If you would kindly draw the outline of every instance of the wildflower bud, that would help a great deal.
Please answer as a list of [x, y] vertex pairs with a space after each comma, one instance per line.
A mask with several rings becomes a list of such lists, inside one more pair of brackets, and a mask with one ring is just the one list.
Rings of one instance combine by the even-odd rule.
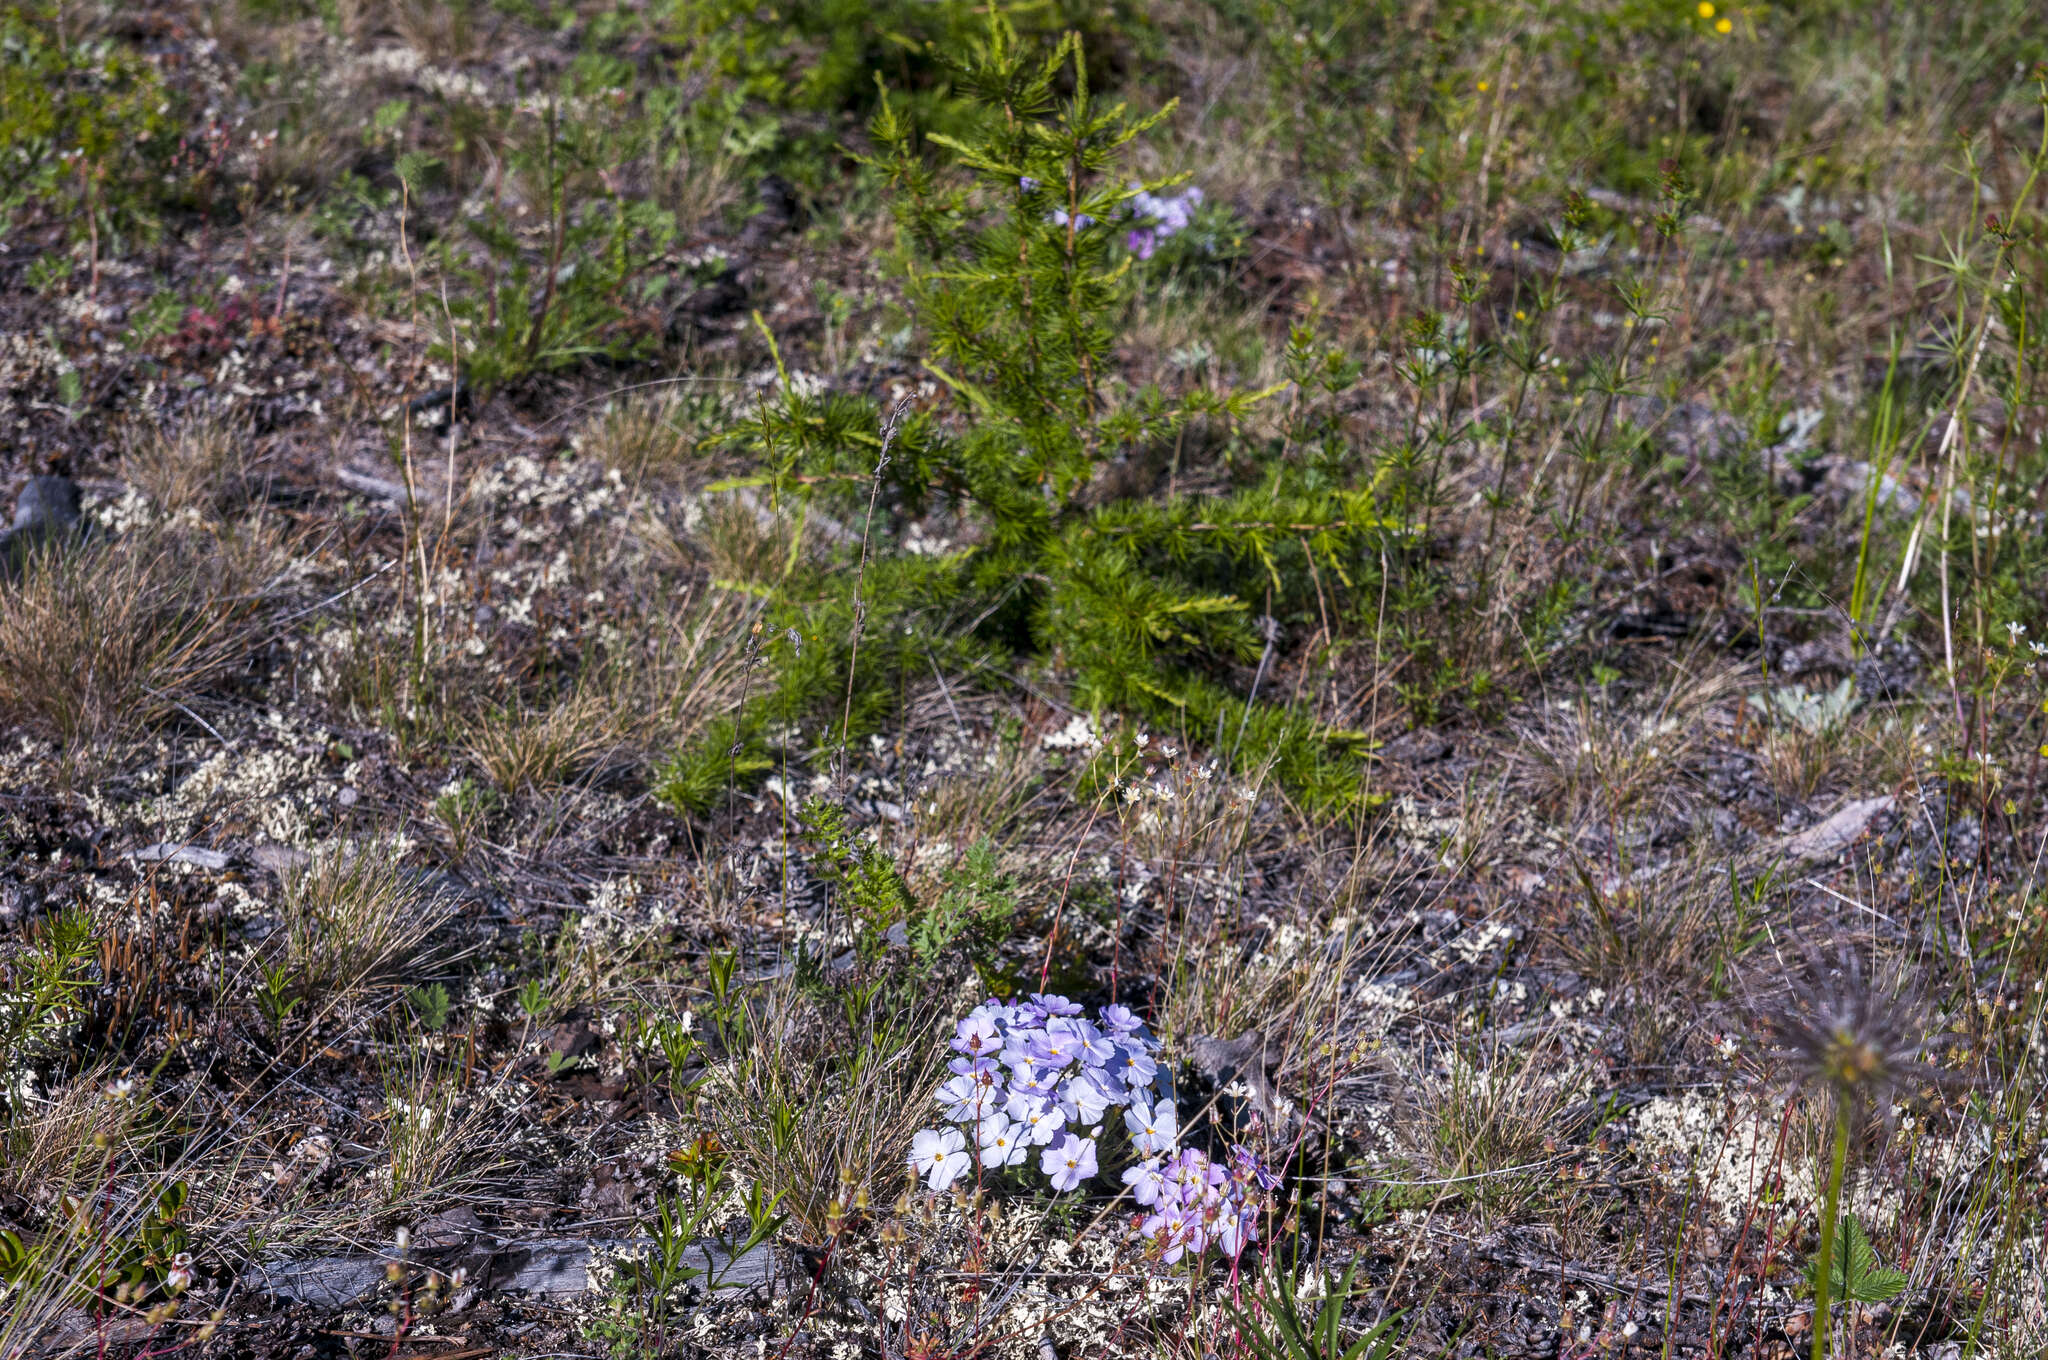
[[907, 1240], [907, 1231], [900, 1221], [893, 1219], [883, 1225], [878, 1235], [883, 1245], [891, 1248], [903, 1246]]
[[144, 1319], [149, 1326], [159, 1326], [169, 1319], [176, 1309], [176, 1302], [167, 1300], [151, 1308], [144, 1313]]
[[869, 1188], [865, 1185], [859, 1185], [855, 1190], [853, 1197], [853, 1209], [857, 1212], [863, 1213], [867, 1212], [870, 1206]]

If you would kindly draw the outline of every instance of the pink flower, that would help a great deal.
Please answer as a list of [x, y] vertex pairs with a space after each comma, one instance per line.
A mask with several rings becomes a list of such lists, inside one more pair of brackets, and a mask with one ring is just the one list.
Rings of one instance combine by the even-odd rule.
[[194, 1280], [193, 1261], [192, 1253], [180, 1252], [173, 1257], [165, 1278], [165, 1286], [171, 1293], [179, 1293], [190, 1287]]

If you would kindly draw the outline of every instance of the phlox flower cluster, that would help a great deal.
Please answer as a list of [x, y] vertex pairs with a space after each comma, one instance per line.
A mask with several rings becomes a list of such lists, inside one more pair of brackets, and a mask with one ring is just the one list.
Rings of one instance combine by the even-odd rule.
[[1177, 195], [1157, 195], [1139, 188], [1128, 204], [1138, 224], [1127, 233], [1126, 245], [1140, 259], [1150, 259], [1159, 244], [1189, 227], [1195, 209], [1204, 201], [1201, 188], [1192, 186]]
[[1215, 1162], [1195, 1147], [1155, 1156], [1127, 1169], [1122, 1176], [1137, 1203], [1152, 1211], [1138, 1225], [1138, 1232], [1158, 1244], [1162, 1260], [1170, 1265], [1186, 1255], [1198, 1256], [1212, 1246], [1225, 1257], [1236, 1258], [1257, 1236], [1258, 1207], [1261, 1196], [1279, 1183], [1248, 1148], [1233, 1146], [1225, 1162]]
[[[1178, 194], [1153, 194], [1135, 183], [1131, 186], [1135, 191], [1118, 217], [1127, 213], [1132, 224], [1126, 235], [1126, 247], [1141, 260], [1150, 259], [1160, 244], [1190, 226], [1194, 212], [1205, 200], [1200, 187], [1190, 187]], [[1054, 207], [1047, 214], [1047, 220], [1058, 226], [1071, 226], [1083, 231], [1096, 223], [1089, 214], [1069, 214], [1065, 209]], [[1041, 186], [1040, 182], [1030, 177], [1019, 177], [1019, 187], [1025, 193], [1035, 193]]]
[[1097, 1144], [1107, 1112], [1114, 1107], [1150, 1108], [1144, 1100], [1157, 1075], [1157, 1044], [1127, 1007], [1107, 1005], [1090, 1022], [1082, 1007], [1061, 996], [1035, 993], [1027, 1003], [985, 1002], [957, 1024], [949, 1077], [934, 1095], [953, 1127], [922, 1130], [914, 1136], [910, 1164], [935, 1192], [947, 1188], [976, 1164], [991, 1171], [1035, 1162], [1056, 1192], [1072, 1191], [1098, 1173]]
[[917, 1132], [908, 1162], [933, 1191], [942, 1191], [976, 1167], [995, 1171], [1035, 1163], [1056, 1193], [1073, 1191], [1098, 1174], [1098, 1146], [1109, 1109], [1118, 1107], [1131, 1149], [1142, 1159], [1121, 1174], [1135, 1201], [1149, 1211], [1137, 1231], [1157, 1243], [1167, 1264], [1212, 1247], [1233, 1258], [1255, 1238], [1259, 1199], [1279, 1183], [1248, 1148], [1233, 1147], [1226, 1162], [1213, 1161], [1197, 1148], [1181, 1149], [1177, 1113], [1171, 1099], [1155, 1093], [1158, 1045], [1128, 1008], [1106, 1005], [1091, 1023], [1081, 1007], [1057, 995], [1035, 994], [1027, 1004], [984, 1003], [957, 1024], [948, 1078], [934, 1094], [949, 1125]]

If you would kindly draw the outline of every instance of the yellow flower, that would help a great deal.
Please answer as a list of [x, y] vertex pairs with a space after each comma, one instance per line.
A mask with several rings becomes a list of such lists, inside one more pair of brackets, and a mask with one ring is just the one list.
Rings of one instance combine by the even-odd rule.
[[1484, 79], [1477, 82], [1477, 90], [1481, 93], [1487, 93], [1490, 87], [1490, 83]]
[[1729, 34], [1732, 30], [1732, 21], [1724, 17], [1717, 21], [1715, 25], [1715, 30], [1718, 34], [1725, 35]]
[[1701, 0], [1696, 9], [1701, 19], [1712, 19], [1716, 12], [1715, 5], [1709, 0]]

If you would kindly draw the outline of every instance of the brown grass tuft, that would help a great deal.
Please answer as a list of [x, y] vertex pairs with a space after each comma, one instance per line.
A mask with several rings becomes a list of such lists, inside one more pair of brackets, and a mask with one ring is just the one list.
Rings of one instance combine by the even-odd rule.
[[40, 549], [15, 583], [0, 586], [0, 715], [42, 729], [71, 748], [87, 751], [147, 732], [188, 709], [193, 700], [226, 680], [245, 656], [259, 615], [259, 600], [248, 591], [249, 563], [214, 539], [148, 528], [125, 537], [77, 548]]

